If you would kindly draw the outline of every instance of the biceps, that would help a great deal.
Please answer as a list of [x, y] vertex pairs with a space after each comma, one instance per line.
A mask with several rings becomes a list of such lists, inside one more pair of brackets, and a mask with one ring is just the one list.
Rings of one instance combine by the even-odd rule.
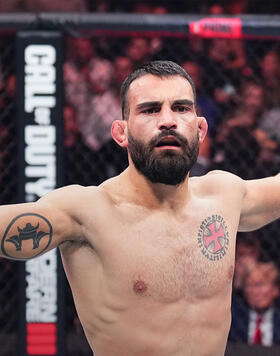
[[19, 260], [33, 258], [57, 246], [66, 236], [70, 227], [70, 219], [62, 212], [45, 204], [35, 203], [23, 204], [1, 207], [0, 216], [0, 221], [2, 221], [1, 234], [1, 253], [3, 257]]
[[259, 228], [277, 219], [280, 215], [280, 182], [279, 175], [275, 177], [271, 177], [263, 179], [248, 181], [246, 183], [246, 192], [244, 196], [241, 213], [239, 230], [242, 231], [254, 230]]

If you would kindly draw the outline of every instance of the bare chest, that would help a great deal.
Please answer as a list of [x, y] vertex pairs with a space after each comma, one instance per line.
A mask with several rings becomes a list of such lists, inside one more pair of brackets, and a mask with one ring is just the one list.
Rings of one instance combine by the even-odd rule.
[[114, 229], [110, 233], [111, 238], [106, 234], [104, 241], [109, 241], [103, 244], [103, 255], [104, 267], [109, 280], [114, 284], [116, 289], [140, 296], [148, 296], [160, 301], [174, 301], [184, 298], [208, 298], [231, 289], [234, 261], [234, 248], [237, 223], [232, 218], [228, 219], [220, 214], [207, 213], [198, 216], [194, 213], [191, 219], [179, 221], [166, 217], [158, 216], [148, 216], [133, 223], [127, 222], [120, 224], [115, 224]]

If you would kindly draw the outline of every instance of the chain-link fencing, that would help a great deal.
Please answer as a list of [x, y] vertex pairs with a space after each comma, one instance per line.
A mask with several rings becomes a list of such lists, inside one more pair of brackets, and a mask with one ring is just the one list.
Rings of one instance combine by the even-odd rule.
[[[64, 72], [66, 104], [64, 113], [65, 131], [65, 152], [68, 164], [65, 170], [67, 183], [77, 183], [85, 185], [97, 184], [121, 172], [127, 165], [126, 153], [115, 144], [110, 135], [111, 121], [121, 118], [120, 86], [125, 77], [137, 66], [151, 60], [167, 59], [177, 62], [185, 68], [194, 80], [197, 91], [197, 112], [208, 119], [209, 133], [205, 142], [200, 151], [199, 159], [192, 171], [192, 175], [202, 175], [213, 169], [227, 170], [245, 179], [251, 179], [271, 176], [279, 172], [280, 152], [280, 80], [279, 41], [228, 39], [219, 38], [203, 39], [199, 37], [177, 38], [165, 36], [110, 36], [102, 34], [102, 36], [80, 37], [66, 37], [66, 60], [64, 64]], [[259, 258], [264, 261], [272, 261], [279, 265], [280, 249], [280, 238], [279, 221], [257, 232], [254, 238], [245, 233], [238, 235], [238, 241], [245, 241], [249, 246], [258, 244], [260, 251]]]
[[[16, 106], [15, 99], [16, 81], [15, 48], [15, 36], [2, 34], [4, 35], [0, 35], [1, 40], [0, 49], [0, 138], [0, 183], [1, 187], [0, 192], [0, 198], [1, 204], [8, 204], [17, 202], [18, 171], [17, 160], [16, 121]], [[10, 260], [2, 259], [0, 261], [1, 268], [0, 283], [0, 331], [1, 349], [0, 353], [4, 356], [9, 355], [16, 355], [17, 351], [17, 342], [16, 342], [18, 327], [18, 306], [19, 302], [18, 297], [18, 280], [19, 272], [18, 263]]]

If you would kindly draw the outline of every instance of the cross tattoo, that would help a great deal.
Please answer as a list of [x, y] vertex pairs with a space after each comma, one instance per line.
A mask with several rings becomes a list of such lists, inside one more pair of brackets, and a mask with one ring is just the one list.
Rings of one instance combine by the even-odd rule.
[[221, 244], [218, 239], [221, 238], [225, 238], [224, 232], [221, 224], [217, 232], [216, 228], [216, 224], [215, 222], [213, 223], [208, 225], [207, 228], [210, 232], [210, 234], [208, 235], [204, 235], [204, 239], [206, 246], [207, 250], [211, 243], [214, 243], [214, 253], [222, 249], [223, 246]]

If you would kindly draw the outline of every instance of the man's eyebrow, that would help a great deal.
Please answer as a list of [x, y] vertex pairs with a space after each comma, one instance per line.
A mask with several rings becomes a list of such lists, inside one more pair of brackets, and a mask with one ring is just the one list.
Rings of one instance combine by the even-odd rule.
[[140, 111], [144, 109], [156, 107], [160, 107], [162, 104], [161, 102], [157, 101], [152, 101], [148, 102], [144, 102], [137, 105], [136, 108], [139, 112]]
[[182, 105], [193, 106], [194, 104], [195, 103], [191, 100], [187, 99], [183, 99], [179, 100], [175, 100], [173, 103], [173, 105]]
[[[158, 101], [150, 101], [148, 102], [144, 102], [137, 105], [136, 108], [139, 111], [144, 110], [148, 108], [160, 107], [162, 104], [162, 102]], [[195, 103], [191, 100], [187, 99], [177, 99], [179, 100], [175, 100], [172, 104], [172, 106], [177, 105], [182, 105], [193, 106], [194, 104]]]

